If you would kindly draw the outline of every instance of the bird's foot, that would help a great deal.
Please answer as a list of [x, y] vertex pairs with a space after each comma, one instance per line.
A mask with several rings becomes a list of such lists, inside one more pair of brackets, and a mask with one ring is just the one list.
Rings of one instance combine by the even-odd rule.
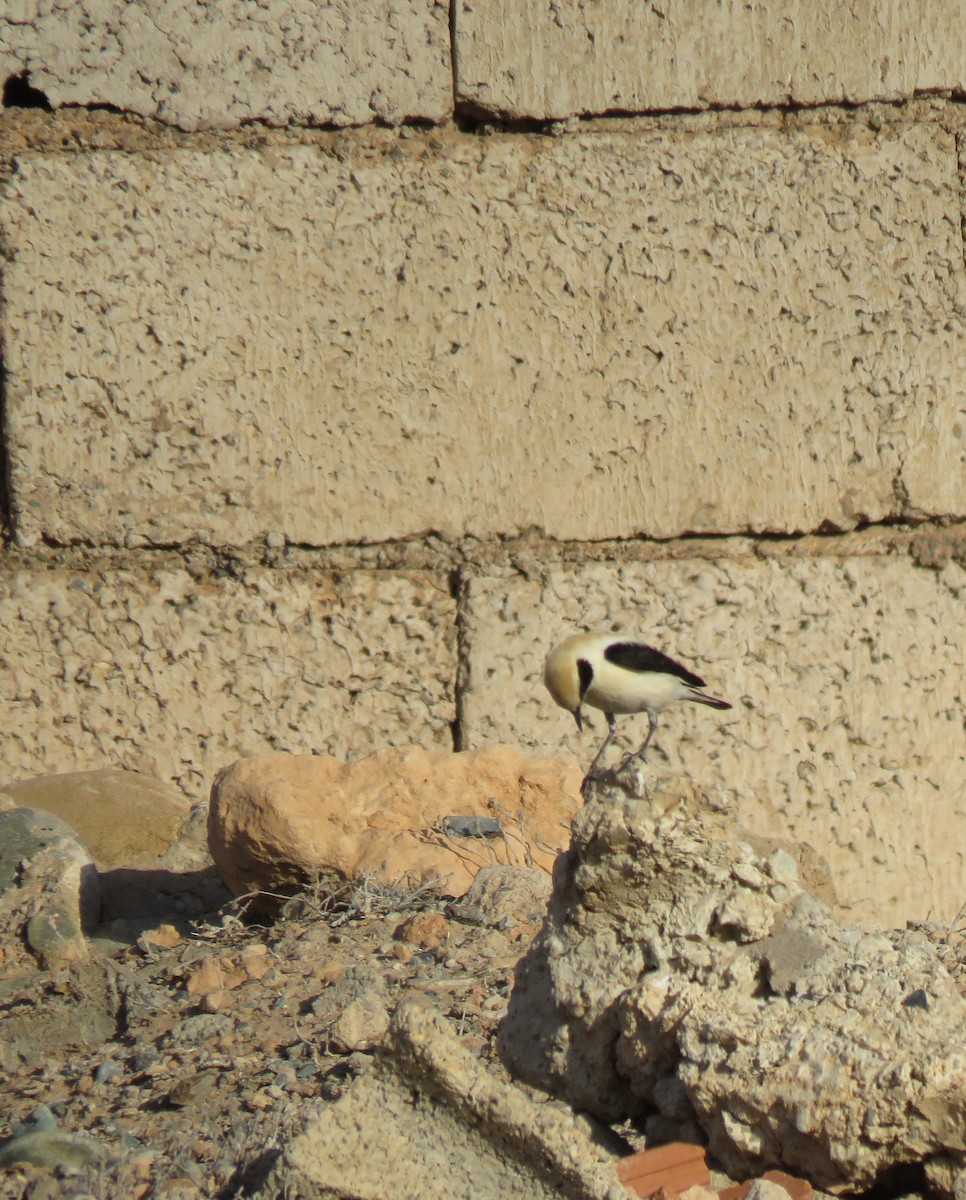
[[593, 766], [584, 777], [580, 786], [580, 794], [582, 799], [587, 802], [596, 790], [596, 786], [604, 784], [607, 776], [613, 773], [607, 768], [599, 769]]

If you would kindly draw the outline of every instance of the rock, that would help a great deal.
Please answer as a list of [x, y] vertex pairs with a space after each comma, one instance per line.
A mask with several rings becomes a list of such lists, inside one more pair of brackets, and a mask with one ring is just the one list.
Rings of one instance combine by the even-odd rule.
[[560, 1104], [535, 1102], [518, 1086], [508, 1084], [466, 1050], [439, 1014], [409, 1001], [394, 1013], [388, 1038], [378, 1054], [374, 1068], [359, 1076], [337, 1102], [324, 1108], [282, 1152], [281, 1158], [255, 1193], [259, 1200], [281, 1200], [282, 1196], [369, 1198], [376, 1196], [419, 1196], [425, 1200], [467, 1200], [471, 1198], [507, 1196], [528, 1200], [627, 1200], [616, 1174], [616, 1155], [607, 1143], [615, 1141], [586, 1117], [575, 1115]]
[[169, 923], [162, 923], [155, 928], [147, 930], [141, 935], [142, 944], [160, 949], [168, 949], [172, 948], [183, 940], [180, 931], [174, 926]]
[[[646, 794], [640, 773], [631, 771], [603, 786], [574, 820], [572, 846], [558, 861], [545, 927], [519, 968], [499, 1046], [505, 1063], [524, 1078], [605, 1119], [640, 1116], [651, 1103], [670, 1121], [695, 1120], [705, 1132], [713, 1154], [736, 1179], [780, 1166], [830, 1191], [864, 1191], [894, 1166], [945, 1161], [961, 1170], [966, 1163], [966, 1058], [958, 1052], [966, 1025], [966, 998], [924, 933], [837, 926], [828, 908], [793, 879], [806, 876], [801, 856], [795, 874], [773, 844], [733, 828], [719, 797], [685, 782]], [[905, 1003], [919, 988], [928, 996], [928, 1008]]]
[[710, 1198], [702, 1195], [711, 1182], [704, 1149], [700, 1144], [673, 1142], [621, 1158], [617, 1166], [618, 1177], [627, 1189], [637, 1196], [646, 1197], [664, 1192], [680, 1196], [681, 1200], [717, 1200], [713, 1191]]
[[[450, 755], [414, 748], [384, 750], [350, 764], [328, 756], [267, 755], [241, 760], [220, 772], [212, 788], [208, 828], [209, 850], [226, 883], [236, 895], [261, 892], [255, 907], [266, 912], [278, 907], [274, 896], [290, 894], [327, 873], [351, 879], [368, 873], [389, 884], [412, 886], [438, 879], [446, 895], [461, 896], [481, 867], [498, 863], [551, 867], [555, 853], [564, 845], [566, 822], [579, 805], [580, 769], [573, 758], [528, 756], [507, 745]], [[454, 813], [498, 817], [504, 832], [503, 838], [457, 838], [443, 829], [443, 821]]]
[[758, 1179], [752, 1182], [746, 1195], [747, 1200], [790, 1200], [790, 1196], [786, 1189], [779, 1184], [765, 1179]]
[[327, 1040], [340, 1052], [367, 1050], [383, 1037], [388, 1027], [389, 1020], [385, 981], [381, 973], [367, 965], [357, 965], [330, 983], [311, 1004], [311, 1011], [323, 1024]]
[[190, 811], [190, 803], [178, 789], [138, 772], [112, 769], [45, 775], [3, 786], [2, 791], [18, 806], [39, 809], [52, 813], [70, 825], [89, 849], [100, 869], [138, 865], [153, 861], [168, 851], [177, 840]]
[[389, 1028], [389, 1013], [385, 1003], [376, 992], [368, 992], [358, 999], [351, 1002], [331, 1025], [330, 1038], [333, 1048], [340, 1052], [348, 1053], [368, 1050], [381, 1040]]
[[507, 927], [515, 923], [536, 922], [542, 920], [551, 891], [551, 878], [548, 872], [531, 868], [495, 866], [481, 868], [463, 899], [450, 907], [457, 920], [494, 927]]
[[5, 1169], [17, 1163], [28, 1163], [48, 1169], [80, 1169], [103, 1160], [107, 1156], [104, 1147], [94, 1139], [84, 1135], [54, 1130], [25, 1133], [10, 1140], [0, 1148], [0, 1169]]
[[431, 910], [425, 910], [414, 914], [400, 925], [393, 936], [400, 941], [426, 949], [433, 949], [443, 944], [449, 936], [449, 922], [442, 914]]
[[[6, 949], [2, 964], [4, 975], [29, 966], [56, 968], [89, 955], [87, 936], [93, 930], [99, 914], [100, 900], [97, 870], [86, 848], [66, 823], [47, 812], [21, 807], [0, 811], [0, 942]], [[35, 963], [24, 957], [23, 947], [33, 954]]]

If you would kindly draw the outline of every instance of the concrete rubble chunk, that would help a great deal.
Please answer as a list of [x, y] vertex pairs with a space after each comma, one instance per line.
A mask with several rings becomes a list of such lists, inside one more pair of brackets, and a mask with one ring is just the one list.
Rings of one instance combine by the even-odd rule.
[[[803, 532], [829, 523], [843, 530], [892, 517], [965, 516], [966, 468], [958, 426], [966, 355], [966, 312], [956, 137], [938, 124], [888, 125], [877, 131], [858, 123], [847, 127], [731, 128], [690, 133], [593, 130], [562, 138], [499, 134], [356, 137], [336, 146], [20, 155], [2, 193], [4, 361], [10, 495], [17, 543], [246, 544], [270, 534], [306, 546], [443, 536], [511, 537], [534, 527], [557, 539], [672, 538], [686, 532]], [[56, 405], [58, 438], [44, 422]]]
[[707, 5], [693, 2], [642, 7], [631, 0], [566, 0], [552, 5], [526, 6], [512, 0], [454, 0], [457, 100], [467, 106], [516, 119], [563, 119], [577, 115], [613, 112], [628, 113], [680, 109], [828, 104], [907, 99], [919, 92], [966, 87], [966, 35], [958, 0], [928, 0], [907, 6], [869, 0], [846, 6], [797, 0]]
[[[350, 764], [328, 756], [265, 755], [241, 760], [221, 770], [212, 786], [208, 831], [209, 850], [227, 885], [238, 895], [260, 892], [254, 907], [267, 911], [278, 909], [279, 899], [318, 879], [360, 880], [368, 877], [403, 890], [429, 885], [450, 896], [462, 896], [481, 867], [499, 864], [542, 867], [546, 874], [566, 838], [566, 822], [578, 806], [579, 767], [570, 756], [527, 756], [510, 746], [496, 746], [464, 754], [441, 754], [414, 747], [384, 749]], [[506, 834], [501, 839], [457, 840], [441, 831], [442, 821], [455, 804], [461, 812], [498, 815]]]
[[93, 931], [99, 915], [100, 899], [98, 875], [93, 859], [70, 826], [52, 814], [25, 806], [0, 811], [0, 944], [4, 949], [0, 974], [7, 975], [39, 965], [52, 971], [90, 956], [88, 936]]
[[502, 1080], [466, 1049], [441, 1016], [415, 1002], [405, 1002], [394, 1013], [388, 1037], [371, 1071], [359, 1077], [339, 1101], [311, 1119], [304, 1132], [283, 1149], [281, 1158], [257, 1193], [258, 1200], [277, 1200], [294, 1195], [310, 1200], [338, 1195], [346, 1200], [379, 1200], [387, 1195], [420, 1196], [427, 1200], [504, 1200], [508, 1195], [526, 1200], [626, 1200], [627, 1194], [616, 1178], [616, 1141], [587, 1117], [576, 1115], [560, 1104], [534, 1101], [522, 1088]]
[[453, 108], [448, 6], [438, 3], [339, 0], [321, 5], [309, 0], [279, 0], [255, 5], [239, 0], [200, 4], [185, 0], [152, 0], [150, 5], [129, 4], [122, 0], [78, 0], [66, 5], [43, 0], [32, 4], [16, 3], [20, 19], [0, 21], [0, 71], [3, 79], [24, 74], [55, 109], [64, 105], [105, 105], [190, 130], [235, 128], [256, 121], [279, 125], [314, 122], [343, 126], [379, 121], [394, 124], [409, 119], [445, 121]]
[[[558, 860], [545, 927], [519, 968], [499, 1044], [505, 1063], [522, 1077], [606, 1121], [636, 1116], [655, 1104], [670, 1121], [698, 1123], [709, 1141], [709, 1151], [735, 1179], [779, 1167], [830, 1192], [864, 1191], [899, 1166], [922, 1165], [940, 1192], [952, 1195], [952, 1180], [966, 1165], [966, 994], [941, 962], [939, 948], [920, 931], [837, 925], [825, 905], [797, 884], [771, 879], [775, 848], [754, 843], [703, 789], [686, 781], [648, 792], [641, 767], [632, 764], [619, 777], [605, 776], [573, 823], [572, 847]], [[763, 895], [773, 897], [769, 921], [734, 925], [720, 920], [720, 911], [754, 912]], [[908, 1001], [921, 990], [927, 997], [926, 1007]]]

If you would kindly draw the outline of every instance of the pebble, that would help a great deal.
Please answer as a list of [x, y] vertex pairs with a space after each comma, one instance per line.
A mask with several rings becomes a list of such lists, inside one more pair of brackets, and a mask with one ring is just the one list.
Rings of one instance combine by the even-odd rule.
[[396, 940], [427, 949], [435, 949], [448, 939], [450, 930], [449, 922], [442, 913], [431, 911], [417, 912], [399, 926], [395, 934]]
[[342, 979], [345, 973], [345, 968], [343, 964], [334, 960], [330, 960], [315, 967], [312, 972], [315, 978], [321, 982], [329, 984], [337, 982]]
[[123, 1075], [123, 1069], [120, 1064], [111, 1060], [107, 1060], [99, 1065], [94, 1075], [94, 1083], [99, 1085], [114, 1080], [120, 1079]]
[[58, 1128], [58, 1122], [56, 1116], [46, 1104], [40, 1103], [34, 1108], [26, 1121], [12, 1123], [12, 1129], [15, 1137], [32, 1132], [49, 1132]]
[[135, 1052], [132, 1059], [132, 1066], [135, 1072], [140, 1073], [146, 1071], [158, 1062], [159, 1054], [153, 1046], [147, 1045], [138, 1048]]

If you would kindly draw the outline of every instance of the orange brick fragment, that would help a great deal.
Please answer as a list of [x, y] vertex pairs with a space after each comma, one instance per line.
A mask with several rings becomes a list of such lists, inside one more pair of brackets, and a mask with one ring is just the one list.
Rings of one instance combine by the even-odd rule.
[[671, 1143], [652, 1150], [643, 1151], [620, 1160], [617, 1167], [618, 1179], [634, 1194], [640, 1197], [652, 1197], [664, 1189], [670, 1192], [679, 1193], [692, 1186], [707, 1186], [710, 1182], [710, 1172], [707, 1166], [703, 1147], [687, 1143]]

